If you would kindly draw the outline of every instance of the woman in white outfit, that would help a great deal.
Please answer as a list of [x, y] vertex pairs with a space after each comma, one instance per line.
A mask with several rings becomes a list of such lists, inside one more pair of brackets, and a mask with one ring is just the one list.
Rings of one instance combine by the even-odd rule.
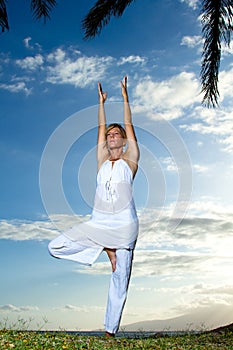
[[[99, 101], [97, 159], [98, 165], [97, 184], [94, 207], [92, 213], [91, 219], [86, 222], [75, 226], [49, 243], [49, 251], [51, 255], [57, 258], [69, 259], [80, 263], [89, 265], [93, 264], [103, 250], [107, 253], [111, 263], [112, 269], [112, 273], [109, 290], [107, 306], [105, 317], [105, 324], [106, 336], [114, 336], [118, 330], [124, 305], [126, 300], [127, 292], [131, 271], [133, 256], [133, 252], [137, 238], [138, 232], [138, 221], [132, 193], [132, 184], [138, 168], [139, 150], [135, 135], [129, 103], [127, 89], [127, 77], [125, 77], [121, 83], [122, 94], [124, 103], [124, 128], [119, 124], [110, 124], [107, 128], [104, 104], [107, 98], [107, 94], [103, 92], [100, 82], [98, 85]], [[127, 143], [126, 151], [123, 150]]]

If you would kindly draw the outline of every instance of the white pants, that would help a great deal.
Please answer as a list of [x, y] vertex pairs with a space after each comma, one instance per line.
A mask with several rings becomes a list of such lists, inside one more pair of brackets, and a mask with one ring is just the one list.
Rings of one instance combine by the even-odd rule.
[[[116, 268], [111, 277], [108, 296], [107, 306], [105, 316], [105, 330], [110, 333], [115, 333], [118, 331], [122, 314], [126, 299], [131, 272], [133, 256], [133, 249], [116, 249]], [[63, 235], [60, 235], [49, 243], [48, 249], [51, 255], [57, 258], [61, 258], [75, 261], [84, 264], [91, 265], [96, 260], [103, 250], [104, 248], [98, 245], [90, 247], [81, 245], [76, 241], [72, 241], [67, 237]]]

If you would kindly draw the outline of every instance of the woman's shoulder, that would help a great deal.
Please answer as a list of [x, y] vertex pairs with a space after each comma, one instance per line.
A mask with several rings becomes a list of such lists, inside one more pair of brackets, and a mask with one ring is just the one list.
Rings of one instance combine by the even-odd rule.
[[101, 161], [98, 162], [97, 174], [101, 168], [109, 162], [109, 161], [108, 157], [104, 157]]
[[131, 171], [133, 179], [135, 176], [138, 168], [138, 164], [135, 162], [131, 161], [131, 160], [124, 156], [123, 155], [122, 159], [127, 166], [130, 171]]

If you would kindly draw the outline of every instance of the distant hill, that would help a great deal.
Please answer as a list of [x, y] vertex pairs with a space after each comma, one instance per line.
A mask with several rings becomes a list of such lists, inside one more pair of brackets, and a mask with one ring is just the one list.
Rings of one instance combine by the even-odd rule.
[[233, 323], [229, 324], [225, 326], [222, 326], [215, 329], [211, 330], [211, 332], [220, 333], [225, 333], [231, 331], [229, 332], [233, 332]]
[[133, 323], [131, 324], [122, 324], [121, 329], [125, 331], [148, 331], [152, 332], [175, 331], [196, 331], [221, 330], [224, 325], [232, 326], [233, 316], [233, 307], [229, 306], [221, 305], [216, 305], [210, 308], [199, 308], [188, 314], [173, 318], [161, 320], [151, 320]]

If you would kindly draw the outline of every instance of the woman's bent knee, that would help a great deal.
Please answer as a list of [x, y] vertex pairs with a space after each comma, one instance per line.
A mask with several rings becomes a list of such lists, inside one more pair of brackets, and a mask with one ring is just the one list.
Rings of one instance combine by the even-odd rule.
[[53, 256], [54, 256], [54, 251], [52, 241], [48, 244], [48, 250], [50, 255]]
[[59, 248], [61, 245], [59, 241], [60, 240], [60, 236], [57, 237], [51, 241], [49, 242], [48, 246], [48, 250], [51, 256], [56, 257], [57, 254], [56, 253]]

